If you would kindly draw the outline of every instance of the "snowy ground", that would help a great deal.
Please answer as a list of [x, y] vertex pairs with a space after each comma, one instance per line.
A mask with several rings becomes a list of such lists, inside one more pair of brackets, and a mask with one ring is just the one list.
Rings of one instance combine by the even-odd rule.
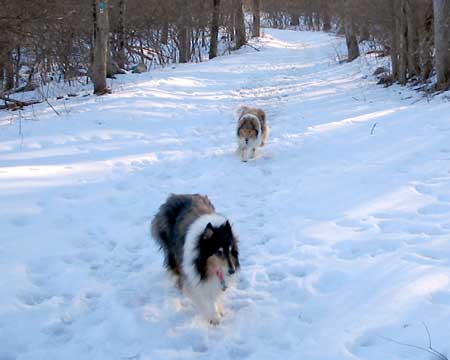
[[[115, 84], [114, 95], [53, 101], [60, 118], [45, 103], [20, 113], [0, 113], [0, 359], [65, 359], [356, 359], [435, 359], [429, 353], [386, 340], [386, 338], [428, 348], [427, 325], [435, 348], [449, 357], [450, 311], [450, 103], [438, 98], [428, 102], [415, 93], [395, 86], [386, 89], [375, 85], [370, 74], [377, 61], [367, 58], [341, 66], [334, 61], [335, 49], [341, 49], [342, 40], [320, 33], [268, 30], [259, 53], [250, 48], [206, 63], [185, 65], [146, 74], [124, 76]], [[149, 221], [170, 192], [207, 194], [218, 210], [229, 217], [240, 235], [242, 272], [237, 288], [226, 295], [226, 317], [218, 328], [205, 324], [185, 298], [175, 289], [162, 268], [162, 256], [149, 236]], [[257, 160], [244, 164], [235, 155], [235, 108], [244, 103], [265, 107], [272, 130], [270, 141]]]

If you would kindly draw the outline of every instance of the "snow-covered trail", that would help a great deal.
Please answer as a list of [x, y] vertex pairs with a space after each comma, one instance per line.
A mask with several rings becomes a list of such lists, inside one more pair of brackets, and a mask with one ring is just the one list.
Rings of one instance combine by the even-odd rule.
[[[0, 359], [276, 359], [430, 359], [429, 354], [390, 342], [383, 337], [425, 347], [429, 344], [423, 321], [430, 330], [434, 348], [449, 356], [450, 310], [450, 104], [440, 99], [419, 102], [419, 95], [395, 86], [387, 89], [376, 86], [369, 75], [376, 64], [374, 59], [363, 58], [351, 64], [338, 65], [333, 59], [343, 40], [320, 33], [268, 30], [259, 53], [250, 48], [206, 63], [185, 65], [141, 75], [127, 75], [114, 84], [115, 92], [111, 96], [74, 99], [55, 106], [61, 117], [45, 106], [28, 109], [20, 122], [17, 113], [0, 113]], [[161, 203], [171, 193], [206, 193], [219, 211], [231, 218], [240, 237], [242, 272], [237, 288], [226, 295], [226, 317], [219, 327], [210, 327], [199, 318], [189, 302], [179, 294], [162, 269], [162, 256], [149, 236], [149, 222]], [[269, 142], [256, 161], [241, 163], [235, 155], [235, 108], [244, 102], [266, 108], [272, 132]], [[22, 136], [17, 133], [21, 122]]]

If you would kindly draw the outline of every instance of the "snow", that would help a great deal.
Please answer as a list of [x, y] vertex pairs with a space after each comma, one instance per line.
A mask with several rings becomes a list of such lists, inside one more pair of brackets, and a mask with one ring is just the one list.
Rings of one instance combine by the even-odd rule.
[[[322, 33], [269, 30], [261, 40], [252, 42], [260, 51], [249, 48], [204, 63], [180, 65], [143, 74], [124, 75], [113, 83], [114, 94], [51, 101], [59, 116], [45, 103], [19, 112], [2, 112], [0, 118], [0, 359], [274, 359], [433, 359], [429, 353], [391, 340], [428, 348], [427, 327], [434, 348], [449, 357], [450, 311], [450, 105], [443, 96], [427, 101], [421, 94], [396, 86], [385, 88], [375, 85], [371, 72], [384, 61], [367, 56], [347, 65], [335, 61], [344, 40]], [[207, 193], [218, 211], [229, 216], [239, 237], [242, 269], [237, 287], [225, 295], [225, 316], [218, 328], [206, 324], [188, 300], [179, 293], [163, 269], [162, 256], [149, 234], [150, 220], [169, 193]], [[267, 111], [271, 132], [268, 144], [253, 162], [241, 163], [236, 155], [235, 112], [240, 104], [258, 105]]]

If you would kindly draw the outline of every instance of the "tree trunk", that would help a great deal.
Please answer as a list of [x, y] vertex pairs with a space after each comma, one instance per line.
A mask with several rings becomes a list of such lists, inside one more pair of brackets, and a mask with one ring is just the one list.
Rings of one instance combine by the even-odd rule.
[[399, 68], [398, 54], [399, 50], [399, 39], [397, 30], [399, 27], [399, 20], [397, 12], [396, 3], [394, 0], [391, 4], [391, 11], [392, 21], [391, 26], [392, 30], [390, 35], [391, 39], [390, 47], [391, 65], [392, 69], [391, 70], [393, 80], [398, 80]]
[[187, 25], [183, 25], [179, 30], [178, 38], [179, 38], [180, 47], [179, 52], [180, 50], [179, 61], [181, 63], [187, 63], [190, 59], [191, 54], [190, 49], [190, 33], [188, 28]]
[[366, 41], [370, 39], [370, 33], [367, 24], [364, 24], [364, 23], [360, 25], [359, 30], [359, 41]]
[[407, 33], [408, 43], [408, 74], [410, 78], [419, 76], [420, 72], [419, 53], [419, 46], [418, 25], [420, 21], [417, 9], [418, 8], [416, 0], [406, 0], [406, 12], [408, 35]]
[[11, 52], [7, 52], [6, 55], [6, 60], [4, 64], [4, 72], [5, 70], [4, 78], [4, 83], [3, 90], [5, 91], [9, 91], [13, 89], [15, 84], [14, 81], [14, 68], [12, 56]]
[[354, 26], [352, 17], [350, 11], [352, 5], [350, 0], [344, 0], [345, 22], [345, 32], [346, 42], [348, 53], [348, 61], [350, 62], [357, 58], [360, 54]]
[[450, 73], [450, 25], [449, 21], [450, 9], [450, 0], [433, 0], [434, 26], [435, 54], [435, 63], [437, 78], [437, 89], [445, 89], [449, 87]]
[[419, 52], [420, 74], [420, 79], [425, 82], [430, 76], [432, 72], [433, 68], [433, 26], [433, 9], [432, 4], [428, 4], [425, 8], [423, 17], [420, 17], [421, 22], [419, 27], [422, 31], [419, 31]]
[[[3, 61], [4, 61], [2, 57], [2, 55], [0, 52], [0, 83], [3, 83], [4, 77], [4, 65]], [[2, 87], [0, 87], [0, 94], [2, 91]]]
[[252, 37], [260, 37], [260, 10], [261, 0], [253, 0], [253, 20]]
[[307, 29], [311, 31], [312, 30], [314, 30], [314, 26], [312, 13], [308, 13], [307, 15], [306, 13], [306, 25]]
[[20, 86], [20, 77], [21, 59], [21, 50], [20, 46], [17, 46], [16, 49], [16, 57], [14, 67], [15, 86], [18, 87]]
[[161, 42], [163, 45], [167, 45], [168, 44], [169, 32], [169, 24], [167, 18], [165, 18], [164, 21], [161, 34]]
[[315, 31], [320, 31], [321, 27], [319, 11], [315, 11], [313, 16], [314, 28]]
[[408, 55], [407, 42], [407, 26], [405, 10], [405, 0], [400, 0], [399, 3], [400, 6], [397, 12], [398, 19], [396, 28], [398, 43], [398, 79], [401, 85], [405, 85], [407, 81], [407, 70], [408, 66], [407, 59]]
[[322, 14], [323, 30], [324, 32], [328, 32], [331, 31], [331, 21], [328, 6], [329, 5], [325, 2], [323, 5], [324, 7], [323, 16]]
[[300, 24], [300, 16], [298, 12], [296, 11], [291, 11], [291, 15], [290, 24], [292, 26], [299, 26]]
[[212, 0], [213, 2], [213, 12], [212, 16], [211, 31], [210, 29], [211, 36], [209, 54], [209, 59], [213, 59], [213, 58], [217, 57], [218, 46], [219, 24], [220, 2], [220, 0]]
[[236, 45], [236, 49], [238, 49], [242, 47], [242, 46], [246, 44], [246, 37], [245, 20], [244, 16], [242, 0], [236, 0], [234, 1], [235, 15], [235, 23]]
[[[230, 14], [230, 24], [227, 25], [227, 32], [229, 33], [231, 42], [235, 42], [236, 36], [236, 10], [232, 10]], [[232, 5], [233, 7], [236, 6], [236, 2], [234, 1], [232, 1]]]
[[178, 20], [178, 34], [177, 34], [179, 45], [179, 63], [186, 63], [190, 61], [191, 57], [191, 44], [190, 33], [191, 19], [191, 15], [190, 2], [183, 1], [179, 3], [180, 5], [180, 10], [181, 14]]
[[125, 47], [125, 22], [126, 14], [125, 16], [126, 8], [126, 0], [119, 0], [118, 7], [119, 7], [118, 28], [118, 51], [116, 60], [119, 67], [124, 69], [127, 62]]
[[94, 84], [94, 93], [98, 95], [102, 95], [110, 91], [107, 87], [106, 79], [107, 69], [109, 27], [108, 10], [108, 0], [93, 0], [94, 12], [94, 45], [92, 71], [92, 80]]

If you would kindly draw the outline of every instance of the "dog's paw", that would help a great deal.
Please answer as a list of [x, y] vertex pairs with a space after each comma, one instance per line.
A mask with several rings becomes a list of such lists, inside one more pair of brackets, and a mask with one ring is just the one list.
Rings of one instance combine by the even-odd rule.
[[224, 317], [225, 316], [225, 312], [223, 304], [219, 303], [218, 305], [217, 303], [218, 314], [220, 317]]
[[214, 317], [209, 319], [209, 323], [214, 326], [218, 326], [220, 323], [220, 319], [216, 316]]
[[219, 308], [218, 310], [216, 306], [215, 308], [217, 310], [213, 312], [208, 315], [207, 318], [210, 324], [214, 326], [215, 326], [219, 325], [220, 321], [220, 319]]

